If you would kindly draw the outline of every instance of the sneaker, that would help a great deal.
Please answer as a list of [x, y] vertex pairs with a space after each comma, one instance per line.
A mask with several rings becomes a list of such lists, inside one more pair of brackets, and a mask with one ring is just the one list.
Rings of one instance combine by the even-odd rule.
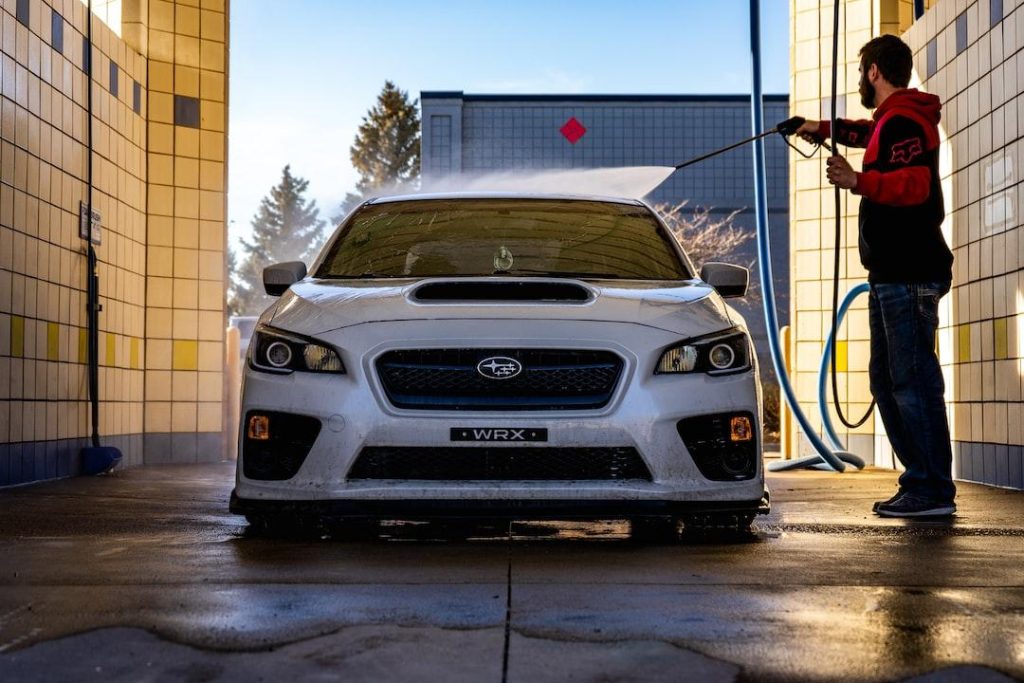
[[877, 513], [880, 506], [885, 505], [889, 505], [893, 503], [901, 497], [905, 492], [901, 490], [896, 492], [893, 496], [888, 499], [884, 501], [878, 501], [874, 502], [872, 508], [872, 512]]
[[957, 508], [953, 502], [943, 502], [908, 493], [901, 496], [891, 503], [879, 505], [877, 512], [880, 516], [905, 518], [949, 516], [955, 514]]

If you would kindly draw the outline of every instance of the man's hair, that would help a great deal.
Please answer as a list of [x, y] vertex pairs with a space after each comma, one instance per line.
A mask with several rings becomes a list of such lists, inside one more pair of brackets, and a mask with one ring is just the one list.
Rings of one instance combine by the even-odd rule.
[[874, 38], [865, 44], [859, 51], [862, 70], [866, 72], [871, 64], [875, 64], [886, 81], [898, 88], [905, 88], [909, 84], [913, 67], [913, 58], [912, 53], [908, 45], [895, 35], [886, 34]]

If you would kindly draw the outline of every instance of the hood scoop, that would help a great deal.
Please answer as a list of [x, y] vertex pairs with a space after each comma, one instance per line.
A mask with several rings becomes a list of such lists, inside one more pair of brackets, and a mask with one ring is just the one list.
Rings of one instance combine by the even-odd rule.
[[495, 302], [535, 302], [568, 303], [581, 304], [593, 300], [594, 294], [587, 288], [579, 284], [567, 282], [542, 280], [532, 281], [496, 281], [466, 280], [433, 282], [420, 285], [411, 295], [412, 300], [425, 303], [457, 303], [486, 301]]

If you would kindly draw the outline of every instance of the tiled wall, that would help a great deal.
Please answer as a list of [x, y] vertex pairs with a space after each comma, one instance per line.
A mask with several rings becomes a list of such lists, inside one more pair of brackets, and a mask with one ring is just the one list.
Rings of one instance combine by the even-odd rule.
[[[857, 97], [857, 49], [871, 37], [882, 32], [900, 33], [915, 53], [915, 85], [940, 96], [943, 102], [941, 168], [947, 211], [944, 234], [955, 255], [953, 290], [941, 303], [938, 348], [943, 366], [957, 478], [1024, 489], [1024, 404], [1021, 400], [1024, 371], [1024, 241], [1020, 235], [1021, 175], [1024, 170], [1024, 52], [1024, 8], [1018, 0], [935, 0], [917, 21], [904, 0], [846, 0], [842, 11], [840, 89], [849, 118], [869, 117]], [[829, 324], [832, 266], [832, 196], [823, 181], [823, 158], [807, 161], [791, 157], [792, 269], [795, 373], [798, 394], [804, 405], [815, 405], [817, 365]], [[831, 0], [793, 0], [791, 101], [793, 113], [811, 117], [826, 111], [830, 84]], [[840, 336], [840, 391], [850, 413], [862, 412], [870, 399], [867, 377], [868, 347], [866, 300], [856, 303]], [[879, 419], [872, 419], [854, 434], [843, 433], [854, 451], [883, 466], [896, 465]], [[845, 195], [843, 212], [845, 231], [842, 291], [865, 278], [856, 251], [856, 199]], [[861, 152], [848, 150], [855, 167], [860, 166]]]
[[[125, 0], [120, 4], [127, 41], [94, 17], [92, 51], [85, 42], [87, 7], [79, 0], [0, 0], [0, 46], [3, 50], [0, 118], [0, 485], [75, 474], [78, 450], [89, 433], [86, 361], [84, 242], [78, 237], [78, 203], [86, 198], [87, 132], [86, 59], [93, 61], [93, 204], [102, 216], [102, 245], [98, 246], [100, 289], [100, 432], [105, 442], [122, 448], [128, 465], [164, 460], [220, 459], [223, 312], [226, 14], [224, 2]], [[161, 95], [194, 97], [200, 117], [178, 123], [168, 117]], [[174, 450], [170, 445], [174, 431], [190, 433]], [[162, 20], [170, 14], [169, 25], [150, 26], [148, 16]]]

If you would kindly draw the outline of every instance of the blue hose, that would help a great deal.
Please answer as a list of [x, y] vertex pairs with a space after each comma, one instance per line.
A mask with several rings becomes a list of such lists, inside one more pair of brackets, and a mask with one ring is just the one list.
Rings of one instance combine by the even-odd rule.
[[[811, 458], [779, 463], [769, 468], [775, 471], [805, 466], [823, 459], [834, 471], [845, 472], [844, 457], [857, 457], [850, 453], [836, 452], [829, 448], [816, 433], [798, 403], [784, 364], [778, 336], [778, 326], [771, 261], [766, 185], [765, 156], [763, 139], [759, 138], [753, 141], [753, 161], [759, 276], [763, 289], [762, 298], [771, 358], [782, 392], [794, 415], [817, 454]], [[752, 127], [755, 135], [763, 129], [763, 112], [761, 70], [760, 24], [759, 0], [750, 0], [750, 40], [752, 60]]]
[[[843, 319], [853, 301], [860, 295], [870, 293], [870, 287], [869, 283], [862, 283], [851, 288], [842, 301], [837, 312], [836, 328], [831, 330], [825, 343], [818, 376], [818, 406], [822, 419], [825, 432], [834, 449], [843, 451], [847, 448], [840, 439], [834, 427], [827, 402], [827, 385], [829, 373], [829, 365], [834, 338]], [[863, 459], [856, 458], [857, 462], [850, 462], [860, 469], [864, 467]]]

